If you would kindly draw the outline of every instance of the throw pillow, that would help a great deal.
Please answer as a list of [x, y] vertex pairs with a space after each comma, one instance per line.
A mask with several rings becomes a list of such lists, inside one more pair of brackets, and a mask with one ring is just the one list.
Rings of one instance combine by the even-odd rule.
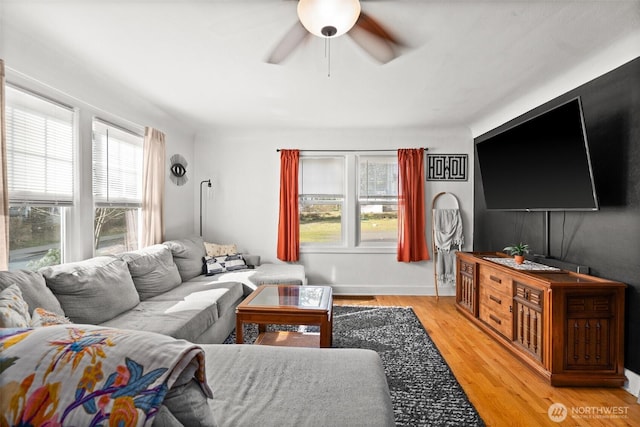
[[140, 298], [137, 292], [125, 261], [114, 257], [100, 256], [83, 261], [47, 267], [40, 270], [45, 278], [47, 285], [57, 297], [66, 315], [75, 323], [92, 324], [99, 324], [111, 319], [139, 304]]
[[70, 324], [72, 323], [68, 318], [46, 310], [43, 308], [39, 307], [34, 310], [30, 325], [33, 327], [40, 327], [56, 325], [61, 324]]
[[203, 258], [203, 274], [208, 275], [206, 276], [211, 276], [215, 274], [222, 273], [226, 271], [223, 261], [225, 257], [211, 257], [207, 256]]
[[240, 254], [231, 255], [227, 256], [224, 262], [225, 267], [227, 271], [233, 271], [247, 269], [248, 267], [242, 255]]
[[23, 300], [20, 288], [14, 284], [5, 289], [0, 292], [0, 327], [7, 328], [20, 328], [29, 327], [31, 320], [28, 304]]
[[159, 244], [147, 247], [139, 250], [125, 253], [118, 256], [127, 262], [128, 268], [141, 301], [145, 300], [164, 293], [180, 285], [182, 282], [178, 269], [174, 261], [171, 251], [166, 245]]
[[210, 257], [214, 257], [234, 254], [238, 253], [236, 244], [223, 244], [209, 243], [205, 242], [206, 255]]
[[174, 261], [177, 266], [182, 282], [190, 280], [202, 274], [202, 259], [206, 254], [202, 237], [197, 237], [187, 238], [176, 240], [171, 240], [163, 243], [171, 250]]
[[16, 271], [0, 271], [0, 290], [5, 289], [11, 285], [16, 284], [20, 288], [23, 298], [29, 306], [30, 314], [35, 308], [40, 307], [60, 315], [65, 315], [65, 314], [58, 300], [47, 286], [44, 278], [41, 273], [25, 270], [18, 270]]
[[231, 271], [243, 270], [249, 268], [241, 254], [235, 254], [233, 255], [211, 257], [207, 256], [203, 258], [203, 274], [209, 276], [220, 273]]

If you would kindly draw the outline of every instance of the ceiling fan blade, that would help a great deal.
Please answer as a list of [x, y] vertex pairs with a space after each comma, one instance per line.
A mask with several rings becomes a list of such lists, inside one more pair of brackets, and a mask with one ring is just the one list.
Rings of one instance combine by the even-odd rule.
[[377, 38], [359, 27], [353, 27], [347, 34], [363, 50], [377, 61], [383, 64], [387, 63], [399, 56], [397, 50], [392, 44], [385, 40]]
[[285, 60], [310, 34], [298, 20], [289, 30], [272, 51], [266, 60], [267, 63], [278, 64]]
[[372, 17], [361, 11], [358, 19], [355, 25], [360, 28], [375, 36], [379, 38], [387, 41], [392, 44], [399, 46], [405, 45], [396, 37], [387, 30], [376, 20]]
[[399, 56], [399, 48], [404, 44], [388, 31], [380, 24], [376, 20], [362, 11], [354, 27], [347, 33], [362, 49], [379, 62], [386, 63], [394, 59]]

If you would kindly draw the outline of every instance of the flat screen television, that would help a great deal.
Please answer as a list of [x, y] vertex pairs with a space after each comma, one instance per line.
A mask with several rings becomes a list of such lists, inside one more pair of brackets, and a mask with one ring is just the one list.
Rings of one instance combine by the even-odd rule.
[[479, 138], [476, 146], [476, 150], [487, 209], [496, 210], [540, 211], [566, 211], [571, 210], [586, 211], [597, 210], [598, 206], [580, 98], [576, 98], [485, 139]]

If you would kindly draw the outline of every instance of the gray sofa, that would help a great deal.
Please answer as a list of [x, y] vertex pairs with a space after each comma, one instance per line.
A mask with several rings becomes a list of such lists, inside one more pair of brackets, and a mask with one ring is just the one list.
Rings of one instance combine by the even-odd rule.
[[[207, 277], [202, 274], [205, 249], [201, 236], [170, 241], [116, 256], [100, 256], [86, 260], [42, 268], [37, 272], [0, 272], [0, 289], [16, 282], [21, 287], [31, 311], [38, 307], [66, 316], [74, 323], [99, 325], [109, 327], [154, 332], [197, 343], [222, 343], [235, 327], [235, 307], [261, 283], [281, 283], [306, 284], [303, 265], [267, 264]], [[54, 297], [43, 298], [53, 292]]]
[[[374, 351], [353, 349], [316, 349], [220, 344], [235, 328], [235, 307], [257, 286], [264, 283], [306, 284], [302, 266], [283, 264], [266, 264], [247, 270], [210, 276], [202, 275], [203, 242], [200, 237], [171, 241], [114, 257], [97, 257], [84, 261], [43, 268], [37, 272], [0, 272], [0, 292], [14, 284], [19, 287], [30, 311], [39, 307], [80, 324], [89, 324], [124, 330], [152, 332], [200, 344], [205, 352], [206, 376], [214, 397], [208, 400], [199, 392], [186, 392], [173, 386], [164, 402], [170, 411], [160, 411], [153, 419], [154, 426], [207, 425], [228, 426], [394, 426], [393, 412], [385, 375], [379, 356]], [[166, 400], [173, 394], [181, 400], [171, 409]], [[130, 350], [132, 354], [153, 351], [136, 348]], [[4, 385], [0, 375], [0, 388]]]

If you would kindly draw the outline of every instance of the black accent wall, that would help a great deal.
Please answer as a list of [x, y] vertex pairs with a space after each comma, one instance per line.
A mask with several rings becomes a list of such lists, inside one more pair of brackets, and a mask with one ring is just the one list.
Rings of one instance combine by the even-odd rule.
[[625, 343], [625, 367], [640, 375], [640, 57], [565, 94], [475, 139], [477, 143], [498, 132], [577, 96], [581, 96], [596, 188], [601, 208], [596, 212], [550, 212], [550, 228], [549, 254], [545, 252], [545, 214], [540, 212], [516, 212], [488, 211], [485, 206], [480, 172], [476, 159], [474, 190], [474, 251], [501, 251], [505, 246], [522, 241], [528, 243], [534, 253], [548, 255], [561, 260], [590, 267], [590, 274], [628, 284], [626, 296]]

